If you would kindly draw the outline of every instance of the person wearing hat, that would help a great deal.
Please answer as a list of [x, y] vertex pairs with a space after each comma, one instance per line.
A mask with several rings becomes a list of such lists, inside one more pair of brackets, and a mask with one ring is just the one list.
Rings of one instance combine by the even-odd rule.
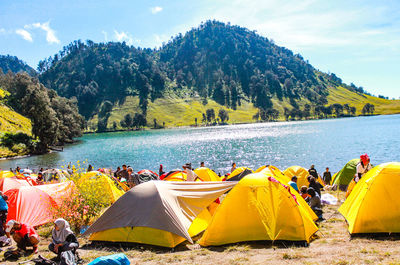
[[360, 162], [357, 164], [356, 169], [356, 174], [354, 179], [356, 183], [371, 169], [372, 169], [372, 167], [370, 163], [370, 159], [368, 155], [366, 154], [364, 154], [360, 156]]
[[18, 222], [14, 220], [9, 220], [6, 226], [6, 230], [5, 231], [8, 238], [12, 234], [12, 236], [17, 245], [19, 251], [21, 250], [26, 251], [26, 247], [28, 246], [32, 246], [33, 248], [33, 253], [36, 254], [37, 252], [37, 248], [40, 241], [39, 236], [35, 230], [31, 227], [26, 224]]
[[187, 175], [187, 181], [195, 181], [198, 177], [196, 173], [192, 170], [191, 163], [187, 163], [181, 167], [185, 170], [184, 171]]

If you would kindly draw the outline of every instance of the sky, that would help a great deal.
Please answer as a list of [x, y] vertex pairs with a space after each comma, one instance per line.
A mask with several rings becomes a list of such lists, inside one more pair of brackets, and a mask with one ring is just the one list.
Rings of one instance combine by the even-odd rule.
[[9, 54], [18, 57], [36, 69], [39, 61], [55, 54], [65, 46], [77, 39], [85, 41], [89, 39], [95, 42], [122, 41], [134, 46], [151, 48], [158, 47], [179, 33], [183, 34], [206, 20], [216, 20], [248, 28], [284, 47], [300, 54], [316, 68], [324, 72], [334, 73], [348, 84], [352, 83], [375, 95], [381, 95], [400, 99], [400, 0], [337, 0], [333, 1], [319, 0], [206, 0], [194, 1], [166, 0], [78, 0], [61, 1], [57, 0], [0, 0], [0, 54]]

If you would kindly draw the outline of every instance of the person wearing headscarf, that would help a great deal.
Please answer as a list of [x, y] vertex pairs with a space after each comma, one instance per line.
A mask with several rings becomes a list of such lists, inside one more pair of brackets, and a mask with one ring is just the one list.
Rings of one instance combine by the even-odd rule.
[[372, 169], [372, 167], [370, 163], [370, 159], [368, 155], [366, 154], [364, 154], [360, 156], [360, 162], [357, 164], [356, 169], [356, 174], [354, 178], [355, 182], [357, 183], [368, 171]]
[[54, 221], [54, 227], [52, 231], [52, 242], [49, 246], [49, 250], [53, 252], [58, 255], [59, 258], [62, 252], [72, 250], [74, 253], [79, 246], [79, 245], [78, 241], [76, 237], [70, 227], [69, 223], [65, 220], [61, 218], [58, 219]]

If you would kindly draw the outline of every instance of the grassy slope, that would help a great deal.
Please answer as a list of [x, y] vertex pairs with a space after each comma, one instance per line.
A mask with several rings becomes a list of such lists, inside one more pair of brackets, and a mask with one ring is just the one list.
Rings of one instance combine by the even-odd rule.
[[[13, 133], [22, 132], [26, 134], [31, 135], [32, 126], [31, 121], [27, 118], [15, 112], [11, 109], [1, 103], [0, 104], [0, 134], [2, 133], [9, 132]], [[18, 154], [7, 148], [0, 145], [0, 157], [6, 157], [18, 155]], [[4, 91], [0, 89], [0, 98], [4, 97]]]
[[[201, 124], [202, 117], [202, 113], [205, 113], [206, 109], [213, 108], [218, 116], [219, 109], [223, 108], [227, 110], [230, 118], [228, 123], [232, 124], [239, 123], [250, 123], [255, 121], [251, 118], [258, 111], [251, 103], [242, 101], [242, 105], [235, 110], [224, 107], [212, 100], [208, 100], [208, 105], [203, 105], [200, 98], [188, 98], [169, 97], [165, 98], [161, 98], [149, 103], [147, 118], [150, 127], [153, 126], [154, 117], [161, 126], [164, 121], [166, 127], [187, 126], [195, 124], [194, 119], [197, 118], [198, 124]], [[388, 100], [366, 95], [361, 95], [341, 87], [333, 88], [329, 88], [328, 104], [340, 103], [355, 106], [357, 110], [357, 114], [361, 114], [361, 110], [366, 103], [370, 103], [375, 105], [375, 114], [389, 114], [400, 113], [400, 100]], [[117, 124], [117, 129], [122, 129], [119, 123], [128, 112], [132, 115], [136, 112], [140, 112], [138, 97], [127, 97], [123, 104], [114, 106], [108, 122], [108, 128], [112, 128], [114, 120]], [[283, 120], [284, 107], [291, 109], [292, 107], [286, 97], [282, 102], [275, 98], [272, 99], [274, 106], [280, 113], [280, 119]], [[95, 130], [97, 122], [97, 116], [94, 116], [88, 123], [91, 128]], [[305, 103], [309, 103], [308, 100], [302, 100], [298, 102], [301, 108]]]
[[342, 87], [335, 88], [329, 88], [329, 93], [328, 100], [329, 104], [339, 103], [340, 104], [348, 104], [357, 108], [357, 114], [361, 114], [361, 110], [366, 103], [369, 103], [375, 105], [375, 114], [393, 114], [400, 113], [400, 100], [391, 100], [383, 99], [366, 95], [361, 95], [357, 93], [348, 90]]

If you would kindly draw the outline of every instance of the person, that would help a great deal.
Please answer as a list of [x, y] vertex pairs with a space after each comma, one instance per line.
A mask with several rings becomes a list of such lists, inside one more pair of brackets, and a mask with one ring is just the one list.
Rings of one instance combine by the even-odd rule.
[[8, 211], [8, 205], [7, 203], [8, 197], [5, 195], [0, 191], [0, 236], [4, 236], [6, 234], [5, 231], [5, 227], [7, 219]]
[[319, 197], [318, 193], [311, 187], [307, 189], [307, 192], [310, 196], [308, 203], [310, 207], [318, 217], [319, 219], [317, 220], [323, 220], [323, 215], [322, 217], [323, 212], [322, 209], [320, 195]]
[[310, 169], [308, 170], [309, 174], [315, 178], [316, 179], [318, 179], [318, 174], [316, 168], [315, 170], [315, 165], [311, 165]]
[[124, 165], [122, 165], [122, 170], [119, 171], [118, 176], [120, 177], [118, 177], [121, 181], [126, 180], [127, 182], [129, 175], [129, 174], [127, 170], [127, 167], [124, 163]]
[[198, 177], [196, 173], [192, 170], [191, 163], [186, 163], [186, 164], [182, 166], [182, 167], [187, 175], [187, 181], [195, 181]]
[[163, 170], [163, 166], [164, 165], [160, 164], [159, 169], [159, 176], [163, 175], [165, 172]]
[[89, 164], [87, 171], [88, 172], [93, 171], [93, 168], [91, 164]]
[[236, 164], [234, 161], [232, 164], [231, 173], [236, 169]]
[[316, 179], [312, 176], [311, 175], [307, 178], [309, 182], [309, 187], [313, 188], [316, 193], [320, 196], [321, 196], [321, 188], [323, 188], [323, 187], [318, 181], [317, 183]]
[[297, 184], [297, 178], [298, 180], [297, 176], [293, 176], [291, 179], [288, 184], [296, 191], [299, 192], [299, 190]]
[[357, 183], [368, 171], [372, 169], [372, 167], [370, 163], [370, 159], [368, 155], [366, 154], [364, 154], [360, 156], [360, 162], [357, 164], [356, 169], [356, 174], [354, 178], [355, 182]]
[[116, 170], [113, 175], [114, 175], [114, 177], [120, 181], [119, 177], [119, 173], [121, 169], [120, 169], [119, 165]]
[[17, 244], [18, 251], [26, 251], [26, 247], [28, 246], [32, 246], [33, 248], [33, 253], [36, 254], [37, 252], [37, 248], [40, 241], [39, 236], [35, 230], [35, 229], [31, 227], [26, 224], [18, 222], [14, 220], [9, 220], [6, 226], [6, 231], [5, 231], [8, 238], [10, 238], [11, 234], [14, 240]]
[[140, 184], [140, 180], [138, 175], [135, 173], [134, 172], [132, 167], [128, 167], [127, 172], [128, 172], [128, 176], [127, 181], [129, 187], [132, 188], [135, 186]]
[[306, 199], [306, 202], [308, 202], [308, 198], [310, 198], [309, 194], [307, 192], [308, 187], [306, 186], [302, 186], [300, 190], [300, 194], [305, 201]]
[[326, 167], [326, 170], [323, 175], [323, 180], [325, 184], [326, 185], [330, 185], [331, 181], [332, 178], [331, 173], [329, 170], [329, 167]]
[[65, 220], [62, 217], [54, 221], [54, 226], [52, 230], [52, 242], [48, 245], [49, 250], [56, 254], [57, 254], [59, 260], [61, 256], [61, 253], [67, 251], [73, 251], [74, 255], [79, 246], [79, 243], [75, 235], [71, 229], [69, 223]]
[[37, 177], [36, 180], [37, 185], [41, 185], [44, 184], [44, 181], [42, 172], [39, 172]]
[[200, 167], [205, 167], [205, 162], [201, 162], [200, 165]]

